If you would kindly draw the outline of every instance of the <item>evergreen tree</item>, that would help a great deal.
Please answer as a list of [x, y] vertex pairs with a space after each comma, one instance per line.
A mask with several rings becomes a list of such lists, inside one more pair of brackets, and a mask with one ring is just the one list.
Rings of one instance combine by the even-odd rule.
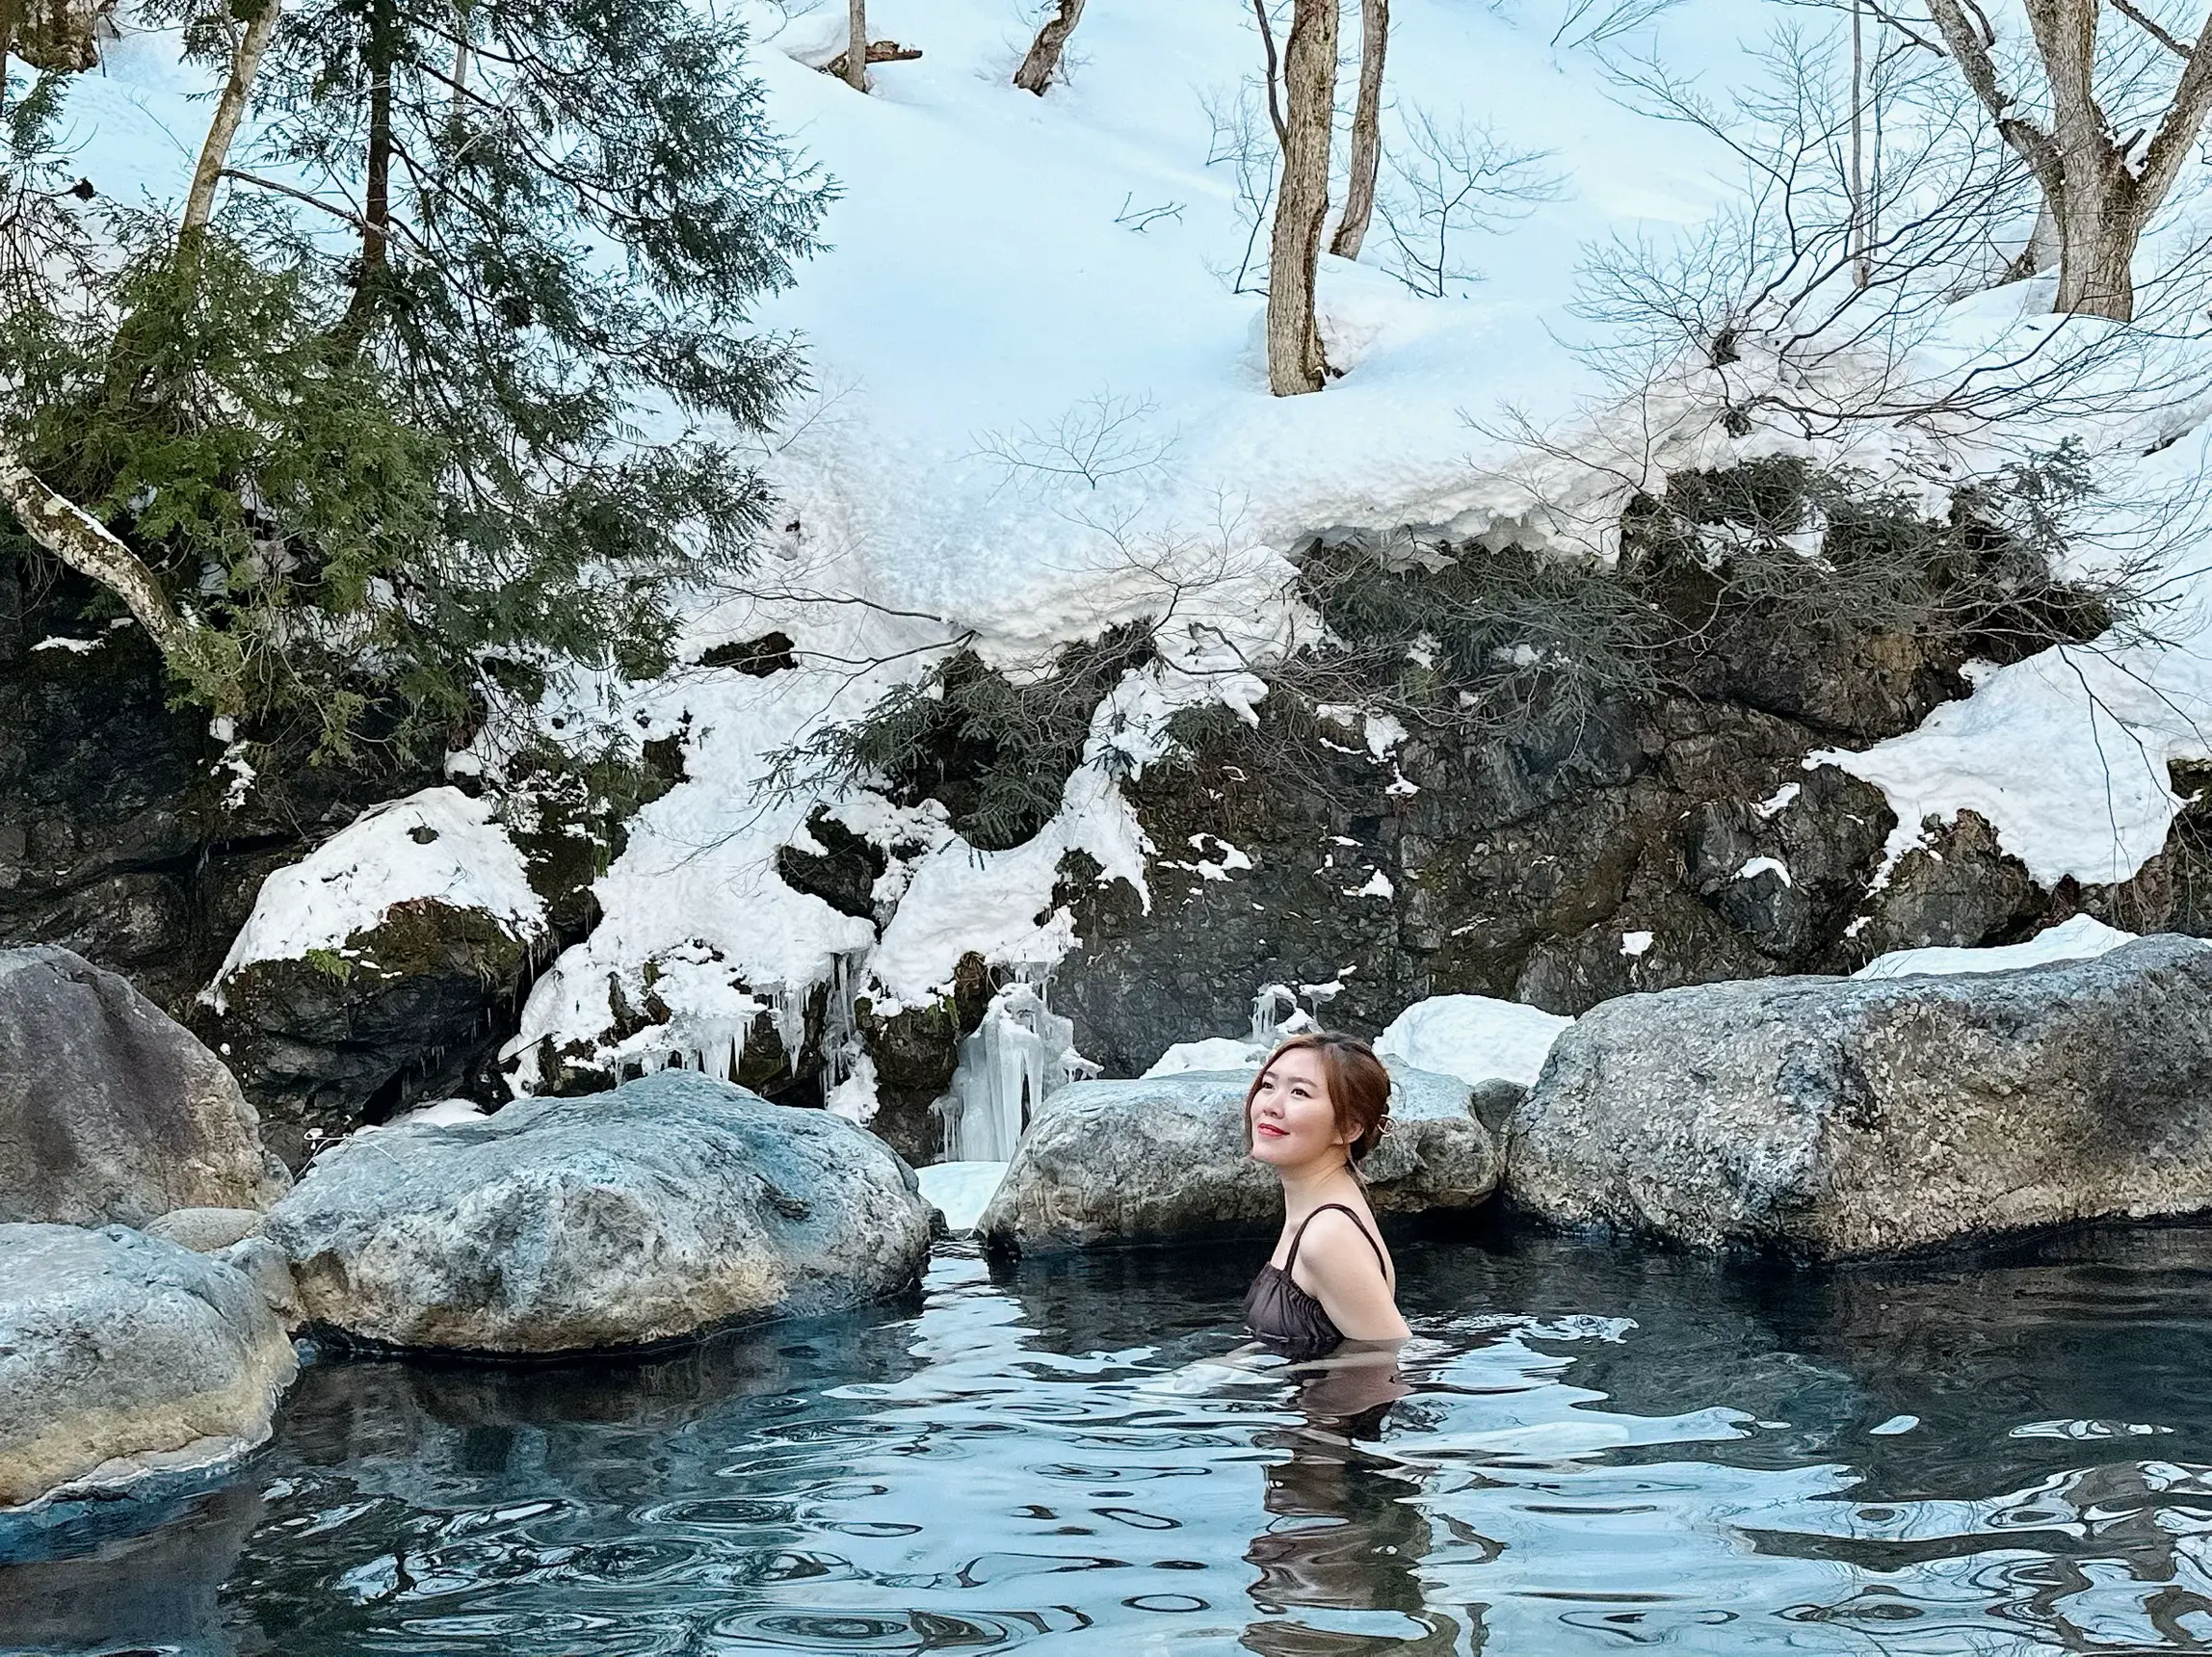
[[68, 278], [83, 288], [0, 313], [0, 385], [15, 393], [0, 435], [38, 484], [82, 508], [150, 570], [183, 620], [170, 663], [192, 698], [289, 729], [305, 720], [323, 750], [342, 751], [361, 728], [427, 737], [464, 717], [486, 660], [564, 655], [642, 674], [663, 663], [675, 584], [743, 558], [765, 509], [762, 486], [732, 441], [767, 422], [802, 377], [793, 340], [749, 331], [748, 308], [810, 250], [828, 189], [780, 145], [741, 66], [742, 31], [672, 0], [303, 0], [267, 26], [266, 0], [241, 0], [238, 12], [185, 16], [190, 50], [250, 80], [247, 141], [210, 146], [226, 190], [206, 228], [109, 209], [104, 227], [126, 254]]

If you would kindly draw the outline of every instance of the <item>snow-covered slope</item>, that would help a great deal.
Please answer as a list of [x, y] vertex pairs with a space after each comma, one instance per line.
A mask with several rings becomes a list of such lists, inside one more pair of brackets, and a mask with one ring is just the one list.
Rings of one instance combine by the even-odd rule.
[[[535, 986], [516, 1052], [548, 1039], [615, 1063], [662, 1063], [672, 1050], [720, 1065], [763, 1007], [791, 1017], [810, 987], [833, 979], [908, 1002], [929, 995], [967, 948], [1001, 965], [1049, 969], [1072, 940], [1050, 897], [1061, 852], [1079, 848], [1142, 887], [1143, 837], [1100, 763], [1076, 774], [1062, 814], [1035, 846], [984, 855], [935, 819], [868, 808], [850, 821], [871, 838], [921, 848], [888, 876], [886, 935], [779, 881], [775, 852], [801, 835], [808, 802], [762, 794], [773, 752], [827, 720], [853, 718], [956, 642], [1008, 664], [1131, 615], [1164, 616], [1164, 660], [1100, 710], [1091, 757], [1140, 766], [1157, 755], [1160, 717], [1193, 699], [1249, 704], [1263, 689], [1242, 667], [1283, 636], [1288, 558], [1306, 536], [1337, 526], [1441, 525], [1592, 544], [1631, 484], [1730, 453], [1709, 420], [1651, 454], [1571, 345], [1589, 328], [1567, 308], [1584, 248], [1614, 235], [1665, 243], [1730, 198], [1741, 173], [1720, 145], [1685, 126], [1630, 113], [1596, 53], [1550, 43], [1561, 11], [1539, 0], [1394, 0], [1392, 117], [1481, 125], [1560, 182], [1514, 224], [1464, 239], [1458, 255], [1486, 277], [1419, 299], [1392, 278], [1381, 224], [1361, 264], [1322, 260], [1321, 322], [1339, 379], [1319, 396], [1269, 397], [1259, 338], [1263, 301], [1235, 276], [1251, 239], [1213, 118], [1261, 63], [1251, 9], [1237, 0], [1127, 0], [1090, 7], [1073, 40], [1071, 78], [1040, 100], [1009, 85], [1029, 20], [1012, 0], [873, 0], [871, 32], [921, 49], [919, 61], [878, 65], [866, 96], [813, 68], [839, 44], [842, 7], [742, 0], [774, 119], [840, 182], [823, 252], [760, 319], [805, 334], [815, 383], [760, 457], [781, 494], [780, 531], [743, 590], [699, 593], [687, 632], [688, 656], [780, 629], [796, 643], [798, 667], [766, 678], [694, 667], [652, 685], [572, 681], [544, 712], [565, 741], [681, 736], [688, 779], [645, 810], [596, 893], [605, 920]], [[2049, 653], [1993, 673], [1916, 732], [1838, 761], [1883, 787], [1901, 817], [1898, 853], [1927, 816], [1979, 810], [2041, 881], [2124, 879], [2159, 845], [2177, 806], [2165, 762], [2211, 751], [2212, 651], [2202, 650], [2198, 543], [2161, 552], [2174, 606], [2155, 645]], [[75, 95], [87, 164], [107, 190], [177, 195], [203, 115], [164, 34], [127, 38]], [[1701, 0], [1662, 13], [1640, 47], [1717, 92], [1749, 71], [1744, 52], [1785, 10], [1757, 0]], [[2198, 434], [2137, 465], [2147, 433], [2088, 424], [2117, 496], [2184, 480], [2204, 461]], [[1958, 360], [2036, 326], [2036, 283], [1968, 301], [1932, 346]], [[637, 1006], [647, 971], [672, 1021], [610, 1046], [614, 988]], [[1494, 435], [1509, 405], [1579, 452], [1569, 465]], [[2015, 433], [2013, 451], [2065, 432]]]

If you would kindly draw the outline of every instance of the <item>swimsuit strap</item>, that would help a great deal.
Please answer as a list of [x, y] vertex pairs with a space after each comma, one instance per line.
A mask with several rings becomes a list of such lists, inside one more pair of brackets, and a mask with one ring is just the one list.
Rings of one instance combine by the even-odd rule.
[[1343, 1212], [1353, 1219], [1356, 1226], [1374, 1250], [1386, 1284], [1389, 1278], [1388, 1267], [1381, 1247], [1353, 1209], [1339, 1201], [1320, 1205], [1310, 1212], [1301, 1223], [1294, 1234], [1292, 1246], [1281, 1271], [1287, 1276], [1294, 1270], [1300, 1247], [1306, 1228], [1320, 1213], [1332, 1209]]

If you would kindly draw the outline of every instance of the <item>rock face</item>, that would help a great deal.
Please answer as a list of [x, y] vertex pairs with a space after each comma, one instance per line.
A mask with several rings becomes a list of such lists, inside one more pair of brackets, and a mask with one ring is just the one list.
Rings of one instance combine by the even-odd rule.
[[[1274, 1231], [1283, 1213], [1280, 1187], [1272, 1170], [1251, 1159], [1245, 1146], [1242, 1109], [1252, 1072], [1184, 1072], [1134, 1081], [1074, 1083], [1047, 1096], [977, 1227], [988, 1246], [1003, 1250], [1167, 1243]], [[1469, 1088], [1455, 1080], [1394, 1065], [1390, 1129], [1362, 1166], [1371, 1202], [1379, 1216], [1476, 1207], [1488, 1197], [1500, 1178], [1500, 1159], [1493, 1136], [1469, 1113]]]
[[771, 1105], [744, 1089], [688, 1072], [665, 1072], [598, 1096], [523, 1100], [484, 1120], [443, 1126], [402, 1124], [356, 1137], [324, 1155], [266, 1222], [263, 1234], [288, 1254], [306, 1319], [359, 1340], [402, 1346], [523, 1355], [651, 1344], [740, 1321], [818, 1312], [892, 1294], [914, 1282], [926, 1259], [932, 1222], [909, 1169], [866, 1132], [826, 1113]]
[[192, 1207], [264, 1208], [285, 1191], [289, 1177], [264, 1153], [255, 1116], [222, 1062], [124, 981], [60, 948], [0, 950], [0, 1223], [145, 1223], [173, 1209]]
[[1617, 1227], [1700, 1249], [1757, 1249], [1814, 1258], [1882, 1255], [2016, 1230], [2105, 1218], [2172, 1216], [2212, 1208], [2212, 952], [2192, 938], [2146, 937], [2100, 958], [2002, 973], [1852, 981], [1802, 978], [1745, 982], [1620, 998], [1593, 1010], [1563, 1037], [1513, 1121], [1508, 1151], [1510, 1196], [1521, 1207], [1561, 1224]]
[[95, 1231], [62, 1224], [0, 1225], [0, 1507], [23, 1505], [58, 1488], [109, 1486], [151, 1471], [197, 1467], [233, 1456], [267, 1439], [276, 1400], [297, 1371], [291, 1344], [253, 1282], [224, 1264], [116, 1225]]

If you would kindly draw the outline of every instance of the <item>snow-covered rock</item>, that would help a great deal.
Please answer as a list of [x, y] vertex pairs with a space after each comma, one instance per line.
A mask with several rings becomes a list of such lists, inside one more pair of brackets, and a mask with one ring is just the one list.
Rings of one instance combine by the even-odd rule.
[[24, 1505], [65, 1486], [71, 1492], [108, 1490], [153, 1473], [201, 1468], [231, 1459], [268, 1438], [276, 1403], [298, 1370], [287, 1334], [252, 1281], [223, 1262], [117, 1225], [95, 1230], [57, 1224], [0, 1224], [0, 1508]]
[[122, 979], [57, 947], [0, 950], [0, 1221], [143, 1224], [173, 1209], [203, 1206], [262, 1209], [283, 1193], [290, 1180], [264, 1150], [255, 1114], [217, 1057]]
[[318, 952], [348, 960], [364, 959], [356, 934], [374, 931], [402, 904], [434, 904], [447, 910], [480, 912], [518, 940], [544, 934], [545, 905], [530, 885], [521, 855], [492, 814], [489, 803], [442, 785], [367, 810], [301, 861], [269, 877], [204, 997], [220, 1011], [225, 1006], [234, 978], [256, 962], [303, 960]]
[[460, 1083], [471, 1050], [489, 1046], [485, 1013], [518, 985], [532, 957], [553, 937], [545, 905], [530, 882], [521, 853], [486, 802], [440, 786], [370, 809], [298, 863], [268, 876], [219, 973], [203, 993], [202, 1029], [223, 1046], [262, 1107], [277, 1149], [296, 1166], [320, 1143], [356, 1127], [371, 1100], [411, 1078], [418, 1086]]
[[518, 1354], [635, 1346], [695, 1334], [730, 1323], [818, 1312], [892, 1294], [914, 1282], [927, 1254], [931, 1216], [908, 1169], [883, 1144], [851, 1123], [823, 1112], [774, 1106], [743, 1089], [695, 1073], [668, 1071], [599, 1096], [522, 1100], [481, 1121], [394, 1127], [351, 1139], [321, 1158], [263, 1227], [290, 1260], [306, 1319], [358, 1339], [391, 1345]]
[[2136, 934], [2112, 928], [2086, 914], [2078, 914], [2020, 943], [1975, 948], [1928, 948], [1891, 952], [1877, 958], [1853, 975], [1856, 979], [1887, 979], [1913, 975], [1997, 972], [2060, 961], [2094, 959], [2135, 940]]
[[[1180, 1242], [1213, 1236], [1264, 1234], [1279, 1224], [1283, 1202], [1275, 1171], [1252, 1160], [1245, 1144], [1243, 1106], [1252, 1076], [1240, 1070], [1070, 1084], [1048, 1097], [977, 1225], [991, 1248], [1007, 1250]], [[1489, 1197], [1501, 1175], [1497, 1146], [1489, 1131], [1470, 1113], [1468, 1088], [1459, 1080], [1395, 1065], [1388, 1129], [1361, 1168], [1374, 1210], [1383, 1216], [1477, 1207]]]
[[1508, 1151], [1510, 1192], [1517, 1206], [1565, 1225], [1606, 1225], [1704, 1249], [1750, 1248], [1822, 1258], [1887, 1254], [2023, 1229], [2098, 1219], [2170, 1217], [2212, 1207], [2212, 952], [2196, 939], [2161, 935], [2095, 957], [2008, 971], [1851, 980], [1796, 977], [1723, 984], [1619, 998], [1591, 1011], [1565, 1036], [1513, 1120]]
[[1471, 1085], [1497, 1078], [1526, 1087], [1533, 1084], [1555, 1041], [1573, 1020], [1519, 1004], [1475, 995], [1446, 995], [1416, 1002], [1391, 1022], [1375, 1043], [1378, 1052], [1398, 1057], [1411, 1066], [1460, 1078]]
[[1194, 1072], [1253, 1070], [1266, 1060], [1272, 1044], [1242, 1038], [1206, 1038], [1170, 1045], [1143, 1074], [1143, 1080]]

